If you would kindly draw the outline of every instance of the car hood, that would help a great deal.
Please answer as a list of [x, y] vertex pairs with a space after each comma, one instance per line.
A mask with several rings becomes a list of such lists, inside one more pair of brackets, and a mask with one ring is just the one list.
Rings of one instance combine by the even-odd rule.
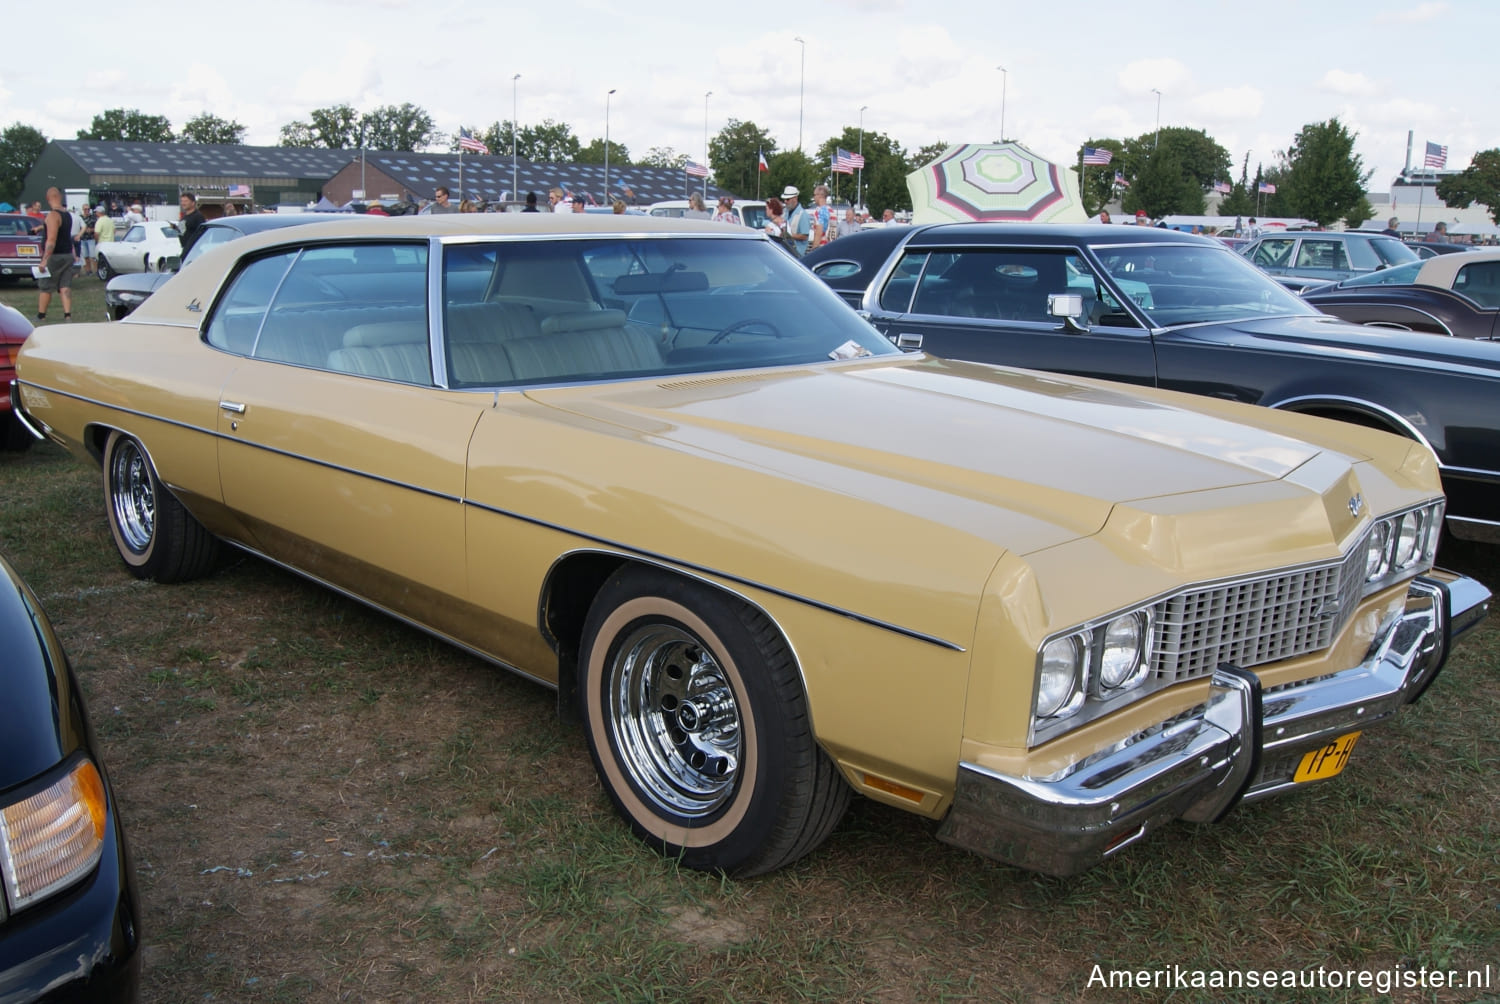
[[[660, 449], [690, 453], [773, 476], [797, 489], [772, 499], [804, 498], [812, 508], [801, 515], [813, 521], [836, 514], [813, 511], [822, 501], [795, 492], [817, 492], [883, 511], [893, 532], [911, 533], [927, 523], [1022, 554], [1100, 532], [1115, 511], [1161, 509], [1148, 501], [1220, 491], [1219, 499], [1174, 506], [1195, 516], [1246, 503], [1238, 490], [1280, 482], [1321, 454], [1318, 446], [1180, 406], [1172, 396], [1069, 377], [908, 355], [894, 361], [704, 376], [591, 389], [538, 389], [528, 395], [539, 402], [626, 429]], [[1317, 489], [1297, 488], [1280, 493], [1288, 504], [1323, 512]], [[1337, 467], [1347, 472], [1349, 458], [1339, 457]]]
[[0, 691], [6, 696], [0, 703], [0, 791], [30, 780], [54, 766], [75, 749], [86, 744], [86, 728], [63, 652], [36, 600], [7, 563], [0, 558]]
[[[1252, 349], [1254, 342], [1275, 343], [1275, 352], [1294, 355], [1299, 348], [1308, 355], [1340, 354], [1366, 360], [1386, 357], [1401, 364], [1446, 369], [1459, 365], [1500, 377], [1500, 343], [1437, 336], [1430, 334], [1356, 324], [1325, 315], [1254, 318], [1214, 325], [1216, 343], [1223, 340], [1219, 335], [1228, 330], [1240, 335]], [[1184, 337], [1193, 338], [1194, 327], [1176, 329]]]

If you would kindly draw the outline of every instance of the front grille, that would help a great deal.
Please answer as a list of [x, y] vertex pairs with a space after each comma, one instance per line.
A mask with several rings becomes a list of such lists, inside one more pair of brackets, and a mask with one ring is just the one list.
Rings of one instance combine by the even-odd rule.
[[1291, 658], [1328, 647], [1353, 614], [1359, 600], [1365, 556], [1362, 540], [1340, 562], [1212, 586], [1175, 595], [1153, 604], [1152, 674], [1163, 685], [1207, 676], [1222, 662], [1246, 668]]

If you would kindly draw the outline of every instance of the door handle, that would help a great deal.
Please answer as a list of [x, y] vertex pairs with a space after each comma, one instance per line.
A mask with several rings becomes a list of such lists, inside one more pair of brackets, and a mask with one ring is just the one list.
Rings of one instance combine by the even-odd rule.
[[899, 333], [895, 341], [898, 348], [905, 350], [916, 350], [921, 348], [923, 343], [923, 335], [919, 333]]
[[239, 403], [227, 401], [221, 401], [220, 406], [221, 410], [235, 414], [240, 415], [244, 414], [246, 410], [246, 405]]

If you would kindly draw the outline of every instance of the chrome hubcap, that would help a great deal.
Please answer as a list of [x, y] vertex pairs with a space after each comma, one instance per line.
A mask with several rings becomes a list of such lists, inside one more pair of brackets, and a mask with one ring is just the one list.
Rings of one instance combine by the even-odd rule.
[[621, 644], [610, 666], [606, 680], [609, 726], [625, 765], [639, 789], [660, 808], [679, 816], [700, 817], [713, 812], [732, 795], [742, 757], [742, 723], [734, 693], [717, 661], [695, 638], [673, 626], [654, 624], [635, 629]]
[[110, 470], [112, 506], [116, 524], [127, 546], [135, 553], [144, 552], [151, 542], [155, 519], [155, 501], [146, 459], [134, 441], [125, 440], [120, 442], [112, 457]]

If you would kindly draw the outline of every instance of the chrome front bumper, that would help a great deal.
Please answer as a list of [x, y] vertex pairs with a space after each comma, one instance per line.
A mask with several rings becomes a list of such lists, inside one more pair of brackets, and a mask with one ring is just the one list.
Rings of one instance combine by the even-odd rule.
[[1168, 821], [1215, 822], [1244, 800], [1262, 798], [1290, 788], [1301, 757], [1348, 733], [1369, 727], [1419, 698], [1439, 672], [1456, 640], [1486, 617], [1491, 593], [1475, 580], [1437, 570], [1410, 584], [1405, 610], [1386, 627], [1361, 664], [1314, 680], [1263, 692], [1254, 673], [1225, 664], [1213, 673], [1208, 701], [1185, 713], [1070, 766], [1065, 772], [1041, 778], [1008, 776], [966, 761], [960, 765], [953, 804], [937, 835], [944, 841], [1026, 869], [1060, 876], [1082, 872]]
[[25, 413], [22, 407], [19, 394], [19, 379], [11, 379], [9, 387], [9, 398], [12, 411], [16, 419], [27, 432], [40, 441], [46, 438], [44, 434]]

